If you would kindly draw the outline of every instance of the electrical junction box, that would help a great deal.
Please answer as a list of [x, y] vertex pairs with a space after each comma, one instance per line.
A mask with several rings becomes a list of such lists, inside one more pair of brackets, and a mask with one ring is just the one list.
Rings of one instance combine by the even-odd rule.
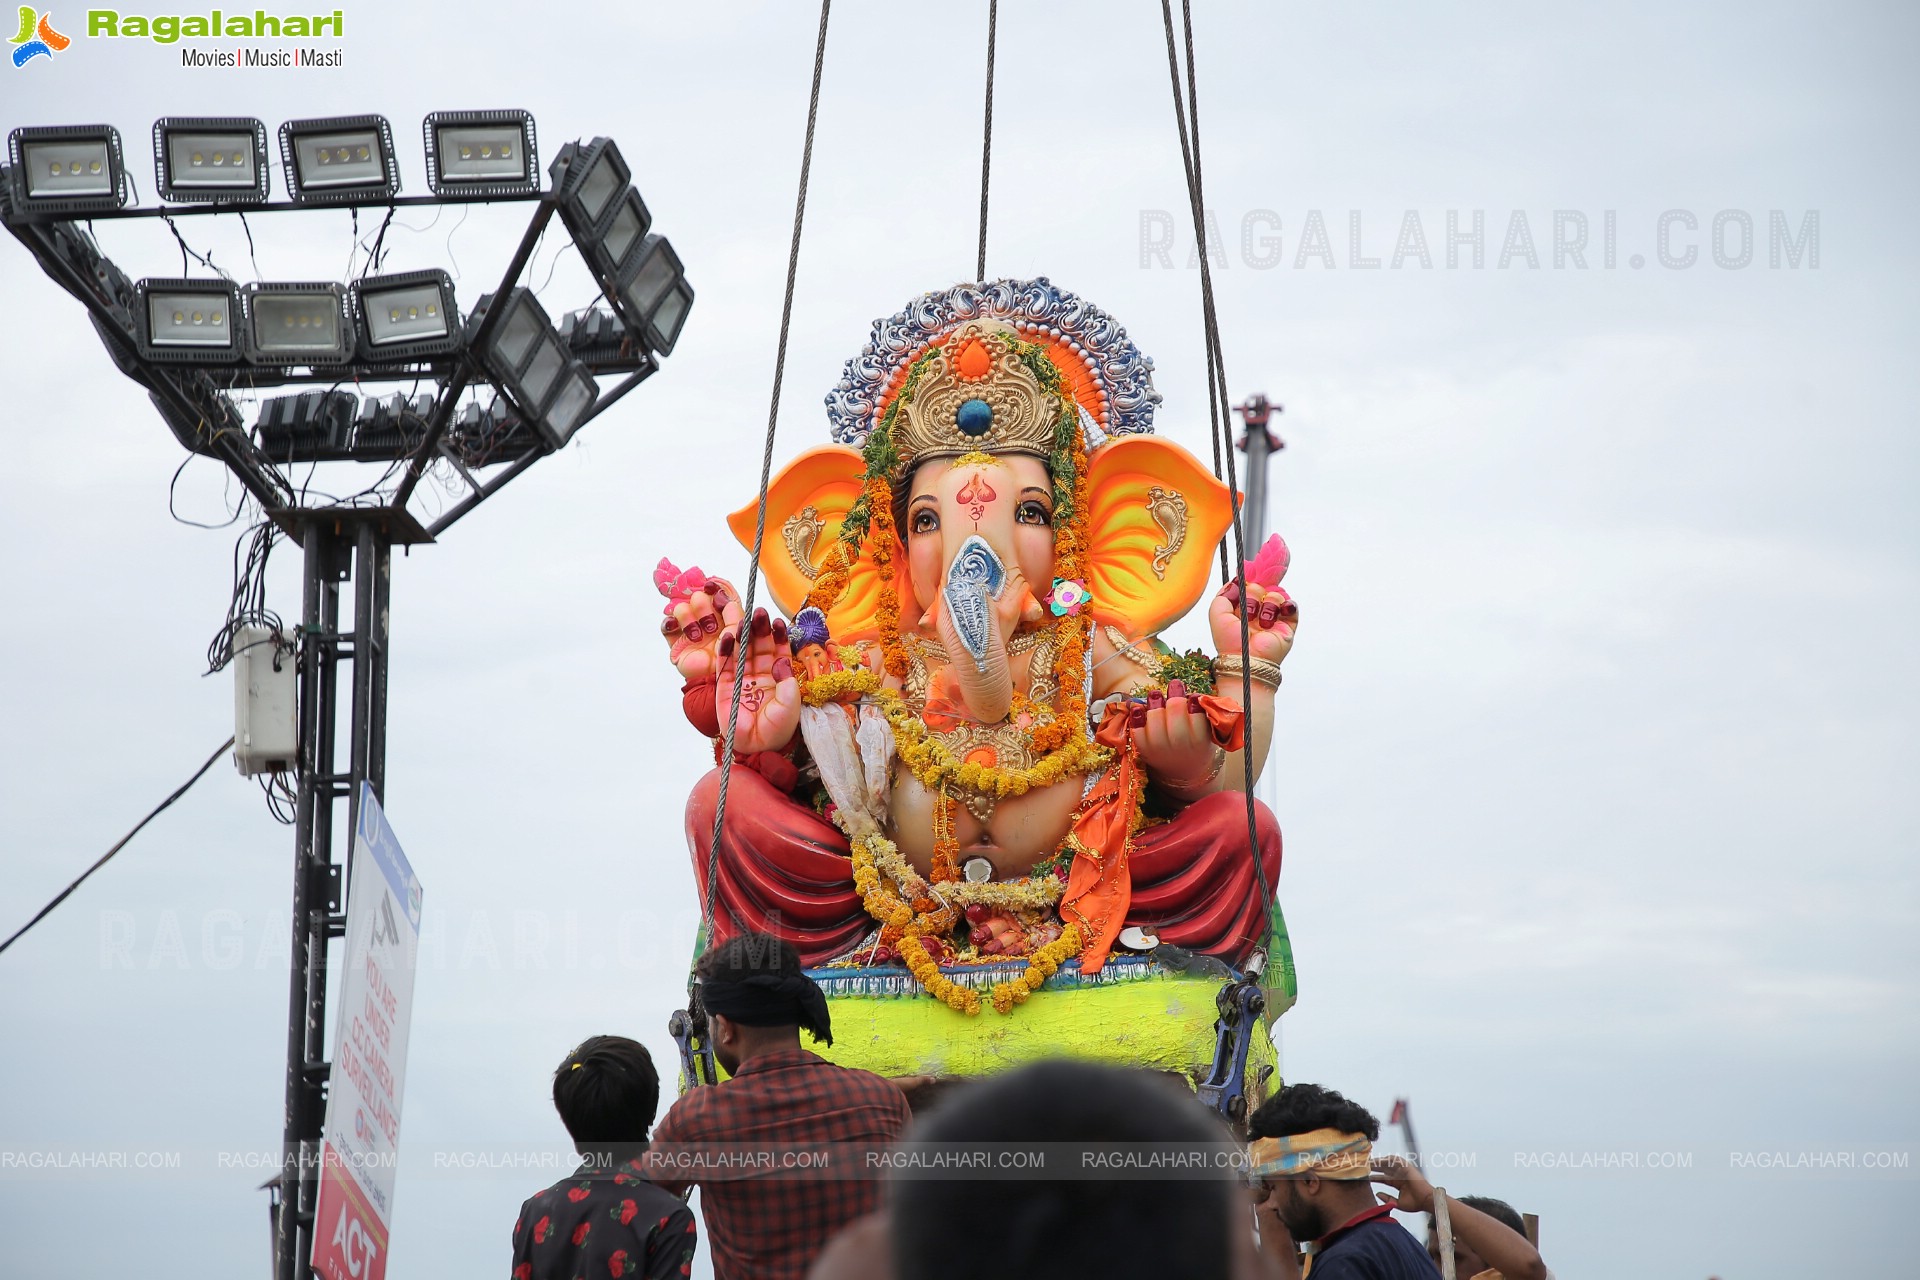
[[234, 763], [240, 773], [247, 776], [291, 770], [298, 755], [297, 672], [292, 640], [266, 626], [249, 625], [235, 631], [233, 667], [235, 685]]

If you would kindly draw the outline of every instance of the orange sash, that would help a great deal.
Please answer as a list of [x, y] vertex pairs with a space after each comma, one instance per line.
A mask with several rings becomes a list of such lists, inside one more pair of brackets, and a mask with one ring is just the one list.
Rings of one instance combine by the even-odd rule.
[[[1074, 855], [1060, 910], [1063, 920], [1078, 925], [1084, 942], [1078, 965], [1082, 974], [1096, 973], [1103, 967], [1123, 925], [1132, 900], [1128, 857], [1131, 829], [1147, 777], [1139, 762], [1130, 731], [1130, 706], [1110, 703], [1094, 735], [1097, 742], [1115, 752], [1116, 762], [1103, 774], [1076, 814], [1066, 842]], [[1211, 695], [1197, 698], [1208, 720], [1214, 743], [1229, 752], [1240, 750], [1244, 741], [1244, 712], [1236, 703]]]

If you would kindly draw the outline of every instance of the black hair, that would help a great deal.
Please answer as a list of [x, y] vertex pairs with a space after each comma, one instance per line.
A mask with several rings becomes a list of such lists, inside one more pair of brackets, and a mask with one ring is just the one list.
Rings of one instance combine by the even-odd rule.
[[1460, 1202], [1497, 1220], [1524, 1238], [1527, 1234], [1523, 1218], [1512, 1206], [1501, 1200], [1482, 1196], [1458, 1196]]
[[703, 981], [713, 980], [738, 982], [759, 974], [787, 975], [801, 973], [803, 969], [797, 950], [789, 943], [771, 934], [749, 932], [736, 935], [704, 952], [696, 963], [696, 976]]
[[1362, 1133], [1371, 1143], [1379, 1138], [1379, 1123], [1372, 1114], [1333, 1090], [1315, 1084], [1296, 1084], [1285, 1087], [1262, 1103], [1248, 1120], [1249, 1138], [1292, 1136], [1320, 1129], [1333, 1129], [1345, 1133]]
[[565, 1127], [581, 1150], [595, 1144], [630, 1145], [645, 1142], [658, 1109], [659, 1078], [646, 1047], [626, 1037], [603, 1035], [590, 1038], [574, 1049], [555, 1071], [552, 1099]]
[[[736, 935], [703, 954], [696, 965], [696, 975], [707, 993], [708, 1010], [748, 1027], [794, 1027], [806, 1029], [816, 1041], [832, 1045], [830, 1012], [823, 993], [806, 974], [796, 948], [771, 934], [750, 932]], [[738, 1006], [723, 999], [723, 989], [731, 994]]]
[[[1164, 1180], [1093, 1180], [1072, 1167], [1045, 1181], [972, 1177], [949, 1182], [921, 1175], [900, 1179], [892, 1188], [893, 1250], [896, 1274], [916, 1280], [977, 1280], [985, 1249], [965, 1247], [963, 1240], [992, 1241], [993, 1271], [1010, 1275], [1141, 1275], [1163, 1280], [1214, 1280], [1229, 1273], [1234, 1187], [1227, 1174], [1184, 1170]], [[1229, 1136], [1190, 1095], [1148, 1073], [1056, 1059], [963, 1087], [911, 1131], [908, 1141], [975, 1145], [992, 1152], [1041, 1142], [1212, 1145], [1229, 1142]], [[971, 1236], [956, 1236], [953, 1223], [974, 1224]]]

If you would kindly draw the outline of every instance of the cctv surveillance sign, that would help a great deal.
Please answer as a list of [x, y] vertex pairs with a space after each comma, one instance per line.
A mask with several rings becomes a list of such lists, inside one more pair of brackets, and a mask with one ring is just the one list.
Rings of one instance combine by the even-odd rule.
[[363, 782], [350, 866], [345, 956], [334, 1035], [334, 1055], [323, 1135], [321, 1179], [313, 1229], [313, 1268], [328, 1280], [383, 1280], [391, 1218], [400, 1112], [421, 912], [421, 889], [370, 787]]

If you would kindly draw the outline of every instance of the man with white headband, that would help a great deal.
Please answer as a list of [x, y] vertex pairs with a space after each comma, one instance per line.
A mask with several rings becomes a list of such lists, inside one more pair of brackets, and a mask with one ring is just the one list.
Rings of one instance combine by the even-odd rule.
[[[1304, 1274], [1314, 1280], [1434, 1280], [1434, 1266], [1412, 1234], [1391, 1219], [1391, 1206], [1377, 1203], [1372, 1188], [1371, 1144], [1379, 1135], [1379, 1122], [1363, 1108], [1331, 1090], [1309, 1083], [1280, 1089], [1251, 1115], [1248, 1126], [1251, 1173], [1264, 1191], [1262, 1227], [1282, 1226], [1292, 1239], [1307, 1243], [1308, 1255]], [[1291, 1264], [1291, 1241], [1283, 1241], [1276, 1251], [1270, 1238], [1264, 1242], [1284, 1273]]]

